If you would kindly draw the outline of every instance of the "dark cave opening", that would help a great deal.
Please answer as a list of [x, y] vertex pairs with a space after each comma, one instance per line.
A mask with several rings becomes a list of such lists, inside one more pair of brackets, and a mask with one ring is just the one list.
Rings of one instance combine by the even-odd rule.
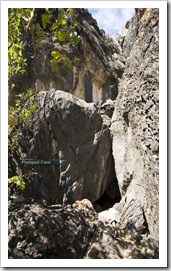
[[105, 189], [105, 190], [101, 196], [94, 202], [92, 203], [93, 205], [93, 207], [97, 213], [107, 210], [110, 208], [112, 208], [116, 203], [120, 202], [121, 198], [121, 195], [118, 183], [118, 181], [115, 170], [115, 164], [114, 159], [112, 153], [111, 156], [111, 160], [110, 167], [111, 165], [110, 172], [110, 181]]
[[105, 210], [109, 210], [108, 209], [113, 207], [113, 205], [119, 202], [120, 202], [121, 198], [121, 194], [120, 193], [118, 183], [116, 179], [114, 182], [110, 183], [105, 191], [100, 198], [93, 203], [93, 206], [96, 212], [98, 213]]
[[98, 213], [102, 211], [106, 210], [113, 207], [114, 204], [120, 202], [121, 198], [121, 196], [119, 196], [113, 199], [106, 193], [106, 190], [103, 195], [96, 201], [93, 204], [93, 206], [96, 212]]

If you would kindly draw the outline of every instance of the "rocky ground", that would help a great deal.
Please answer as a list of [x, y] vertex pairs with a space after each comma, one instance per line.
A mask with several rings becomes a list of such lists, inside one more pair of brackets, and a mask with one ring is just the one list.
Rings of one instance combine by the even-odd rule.
[[125, 228], [122, 229], [113, 225], [113, 223], [103, 223], [102, 220], [98, 220], [98, 216], [89, 200], [85, 199], [81, 201], [77, 201], [71, 205], [49, 205], [44, 201], [37, 201], [25, 199], [20, 196], [11, 198], [10, 197], [9, 218], [9, 258], [12, 259], [112, 259], [150, 259], [158, 258], [158, 247], [154, 239], [145, 234], [141, 234], [130, 224]]

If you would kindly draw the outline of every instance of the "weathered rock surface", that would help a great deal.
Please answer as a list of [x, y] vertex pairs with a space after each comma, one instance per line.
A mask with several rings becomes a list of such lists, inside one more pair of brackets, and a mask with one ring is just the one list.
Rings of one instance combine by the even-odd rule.
[[113, 36], [114, 41], [118, 44], [118, 46], [120, 49], [120, 51], [124, 57], [125, 58], [127, 58], [128, 57], [133, 45], [136, 38], [139, 26], [139, 17], [137, 16], [133, 16], [126, 24], [124, 28], [121, 29], [119, 33]]
[[[42, 93], [39, 98], [40, 107], [36, 113], [33, 122], [33, 128], [32, 132], [28, 132], [24, 127], [21, 128], [18, 138], [19, 143], [18, 154], [15, 161], [14, 171], [19, 163], [19, 158], [52, 159], [59, 159], [60, 163], [60, 167], [55, 165], [35, 166], [33, 170], [38, 172], [39, 176], [34, 176], [31, 182], [28, 186], [28, 191], [29, 195], [38, 198], [45, 198], [49, 203], [60, 202], [73, 202], [78, 199], [88, 198], [92, 203], [100, 198], [107, 188], [110, 183], [114, 183], [111, 197], [113, 200], [120, 195], [114, 170], [114, 166], [112, 154], [112, 140], [109, 128], [106, 121], [102, 119], [99, 110], [94, 103], [88, 103], [75, 97], [71, 94], [61, 91], [51, 91]], [[31, 170], [31, 166], [19, 166], [17, 170], [25, 174]]]
[[[159, 71], [158, 30], [158, 9], [138, 9], [136, 15], [138, 26], [133, 25], [133, 29], [138, 28], [137, 34], [131, 50], [127, 59], [124, 73], [119, 85], [119, 94], [116, 100], [115, 109], [113, 114], [111, 130], [113, 137], [113, 153], [116, 173], [122, 198], [116, 209], [120, 208], [125, 221], [133, 220], [137, 220], [137, 200], [142, 211], [141, 220], [146, 219], [151, 234], [158, 240], [158, 213], [159, 209], [158, 194], [158, 175], [159, 135], [158, 131], [159, 115], [159, 96], [158, 75]], [[134, 201], [135, 206], [130, 208]]]
[[81, 201], [77, 201], [72, 205], [47, 205], [45, 201], [36, 202], [24, 199], [20, 197], [15, 197], [9, 199], [9, 259], [84, 259], [104, 259], [111, 258], [115, 259], [130, 258], [158, 258], [158, 248], [154, 241], [146, 236], [140, 236], [137, 238], [135, 233], [132, 233], [131, 226], [128, 234], [123, 231], [122, 232], [109, 226], [107, 228], [102, 222], [100, 223], [97, 219], [97, 214], [94, 210], [91, 203], [86, 199]]

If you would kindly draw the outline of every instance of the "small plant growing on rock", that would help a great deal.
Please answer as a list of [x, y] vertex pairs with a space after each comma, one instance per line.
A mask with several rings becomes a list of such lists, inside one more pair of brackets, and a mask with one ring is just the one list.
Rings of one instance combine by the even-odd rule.
[[31, 129], [32, 117], [33, 114], [36, 110], [38, 106], [37, 97], [37, 95], [33, 89], [30, 89], [26, 91], [28, 92], [21, 93], [18, 95], [18, 99], [14, 107], [9, 107], [8, 117], [9, 125], [9, 129], [10, 129], [19, 121], [20, 121], [25, 124], [26, 124], [28, 129]]
[[25, 180], [26, 178], [29, 182], [31, 181], [30, 178], [31, 176], [39, 174], [35, 172], [31, 172], [26, 174], [21, 175], [23, 174], [16, 176], [14, 176], [8, 179], [8, 183], [10, 184], [14, 184], [15, 186], [21, 190], [24, 190], [26, 185]]

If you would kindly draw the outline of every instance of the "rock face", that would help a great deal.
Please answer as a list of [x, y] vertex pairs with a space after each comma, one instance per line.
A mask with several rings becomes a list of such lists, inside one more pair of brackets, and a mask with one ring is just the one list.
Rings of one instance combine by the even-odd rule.
[[[158, 9], [144, 9], [137, 12], [138, 26], [138, 32], [127, 60], [124, 73], [119, 85], [119, 94], [116, 100], [115, 110], [112, 117], [112, 124], [111, 129], [113, 136], [113, 153], [115, 164], [115, 168], [120, 190], [122, 197], [122, 201], [118, 204], [123, 207], [123, 214], [127, 220], [129, 215], [131, 220], [136, 216], [135, 208], [129, 211], [132, 200], [142, 208], [148, 224], [150, 232], [158, 239], [158, 212], [159, 208], [158, 197], [158, 170], [159, 140], [158, 136], [159, 110], [159, 94], [158, 77], [159, 73], [158, 29]], [[132, 30], [130, 25], [127, 40], [129, 40], [129, 33]], [[133, 29], [136, 29], [134, 24]]]
[[[18, 123], [11, 133], [11, 137], [16, 132], [17, 144], [15, 150], [9, 150], [9, 177], [19, 174], [26, 174], [32, 171], [37, 171], [38, 175], [32, 177], [25, 190], [22, 194], [23, 198], [11, 196], [14, 192], [10, 186], [9, 221], [9, 258], [73, 258], [104, 259], [111, 258], [115, 259], [126, 258], [158, 258], [159, 221], [158, 217], [159, 205], [158, 193], [159, 181], [159, 140], [158, 136], [159, 110], [158, 75], [159, 71], [158, 30], [159, 16], [158, 9], [136, 9], [135, 15], [126, 25], [125, 35], [115, 37], [113, 42], [102, 33], [87, 11], [80, 9], [75, 12], [80, 23], [79, 32], [83, 36], [78, 52], [81, 60], [79, 68], [75, 67], [74, 71], [60, 70], [61, 81], [40, 67], [41, 76], [30, 69], [30, 74], [34, 75], [30, 84], [33, 86], [39, 82], [38, 87], [41, 91], [38, 98], [39, 106], [33, 117], [32, 126], [29, 130], [26, 124]], [[19, 158], [59, 159], [61, 165], [41, 166], [19, 166]], [[12, 83], [19, 79], [15, 77], [10, 79]], [[69, 46], [66, 51], [71, 52]], [[28, 87], [28, 80], [24, 81]], [[35, 199], [27, 199], [28, 196]]]

